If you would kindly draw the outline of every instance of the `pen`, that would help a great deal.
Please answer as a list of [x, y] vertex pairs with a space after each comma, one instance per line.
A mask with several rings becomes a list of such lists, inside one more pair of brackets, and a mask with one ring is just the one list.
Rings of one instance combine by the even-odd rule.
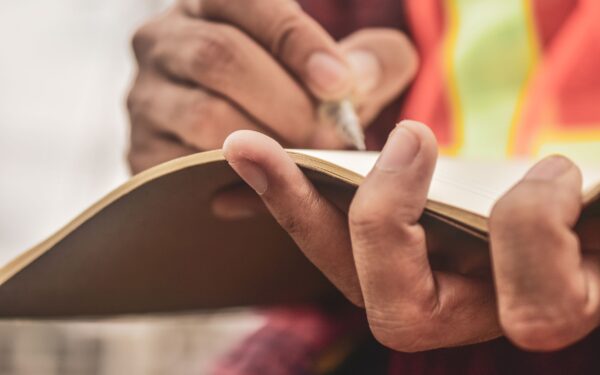
[[364, 135], [358, 116], [354, 107], [350, 100], [345, 99], [337, 102], [326, 102], [321, 104], [321, 110], [328, 121], [332, 122], [346, 142], [351, 145], [356, 149], [362, 151], [366, 150]]

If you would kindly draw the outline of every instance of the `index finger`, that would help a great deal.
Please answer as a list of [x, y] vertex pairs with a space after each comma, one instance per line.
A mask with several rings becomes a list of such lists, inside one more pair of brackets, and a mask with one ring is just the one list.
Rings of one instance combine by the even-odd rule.
[[325, 100], [340, 99], [348, 94], [352, 88], [352, 74], [342, 54], [338, 49], [334, 40], [322, 27], [302, 10], [295, 1], [285, 0], [273, 0], [268, 2], [261, 0], [232, 1], [228, 0], [183, 0], [182, 4], [187, 12], [193, 16], [233, 24], [249, 35], [267, 50], [304, 83], [317, 98]]
[[362, 306], [362, 298], [352, 256], [350, 241], [345, 214], [324, 198], [306, 177], [280, 145], [275, 141], [260, 133], [249, 131], [237, 131], [228, 137], [223, 146], [224, 155], [230, 165], [259, 195], [272, 215], [294, 240], [303, 252], [352, 303]]

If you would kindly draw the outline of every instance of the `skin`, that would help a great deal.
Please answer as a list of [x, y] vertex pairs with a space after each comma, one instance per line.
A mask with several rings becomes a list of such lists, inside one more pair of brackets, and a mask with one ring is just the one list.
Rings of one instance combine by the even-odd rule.
[[393, 29], [362, 29], [337, 43], [292, 0], [271, 0], [266, 7], [264, 1], [180, 0], [165, 13], [143, 25], [134, 35], [133, 46], [138, 65], [138, 72], [128, 98], [128, 106], [131, 122], [131, 147], [128, 160], [134, 173], [170, 159], [199, 151], [220, 148], [227, 135], [233, 131], [242, 129], [259, 131], [270, 135], [288, 147], [305, 148], [347, 148], [331, 124], [325, 124], [318, 114], [318, 102], [352, 97], [362, 122], [366, 128], [376, 115], [408, 85], [415, 73], [418, 64], [415, 50], [405, 35]]
[[465, 241], [435, 241], [427, 236], [420, 222], [437, 155], [436, 140], [427, 126], [409, 120], [398, 126], [390, 136], [375, 167], [357, 191], [347, 216], [325, 199], [305, 177], [277, 142], [264, 135], [249, 131], [239, 131], [228, 137], [224, 145], [226, 158], [235, 171], [253, 188], [266, 207], [294, 239], [304, 253], [350, 301], [365, 308], [372, 332], [381, 343], [395, 350], [412, 352], [479, 342], [505, 335], [523, 349], [545, 351], [563, 348], [581, 339], [598, 326], [600, 315], [600, 268], [599, 247], [598, 220], [589, 223], [583, 238], [574, 229], [581, 210], [581, 176], [577, 167], [565, 158], [556, 156], [545, 159], [531, 169], [518, 184], [496, 203], [490, 219], [490, 259], [478, 259], [469, 251], [460, 256], [467, 264], [448, 262], [453, 266], [439, 267], [432, 263], [430, 253], [471, 246]]
[[503, 334], [527, 350], [555, 350], [572, 344], [597, 327], [599, 318], [600, 242], [597, 220], [584, 228], [574, 227], [581, 211], [580, 175], [576, 167], [565, 159], [554, 157], [543, 161], [497, 203], [490, 221], [490, 249], [440, 232], [425, 233], [420, 220], [438, 149], [428, 128], [410, 121], [392, 133], [379, 162], [355, 196], [348, 216], [329, 203], [308, 181], [279, 146], [306, 148], [346, 148], [332, 128], [318, 117], [318, 102], [352, 97], [364, 127], [411, 82], [418, 63], [414, 49], [404, 34], [388, 29], [362, 29], [337, 43], [291, 0], [271, 0], [267, 8], [260, 0], [179, 0], [170, 10], [142, 26], [132, 39], [139, 70], [127, 100], [132, 125], [129, 161], [134, 173], [179, 156], [223, 146], [229, 163], [257, 193], [243, 188], [223, 192], [214, 199], [213, 210], [222, 217], [235, 218], [268, 209], [295, 240], [306, 256], [354, 303], [365, 308], [373, 334], [386, 346], [401, 351], [417, 351], [484, 341]]

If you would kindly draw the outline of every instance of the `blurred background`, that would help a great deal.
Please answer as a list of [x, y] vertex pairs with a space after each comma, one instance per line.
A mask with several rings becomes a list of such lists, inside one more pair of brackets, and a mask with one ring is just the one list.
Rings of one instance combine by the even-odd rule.
[[[0, 4], [0, 43], [2, 50], [0, 61], [0, 265], [48, 236], [96, 200], [124, 181], [129, 176], [125, 158], [128, 133], [127, 117], [124, 102], [134, 69], [130, 46], [130, 37], [137, 26], [169, 4], [170, 0], [3, 0]], [[0, 321], [0, 374], [203, 374], [212, 358], [231, 346], [242, 332], [249, 331], [261, 323], [257, 316], [243, 312], [231, 312], [227, 314], [152, 318], [131, 318], [99, 322], [28, 322]]]

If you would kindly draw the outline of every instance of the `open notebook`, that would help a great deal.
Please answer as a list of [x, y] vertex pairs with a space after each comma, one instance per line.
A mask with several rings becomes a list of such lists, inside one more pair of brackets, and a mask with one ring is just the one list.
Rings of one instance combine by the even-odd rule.
[[[327, 281], [302, 255], [288, 236], [269, 215], [234, 221], [219, 220], [211, 212], [211, 197], [219, 190], [242, 182], [228, 165], [220, 150], [180, 158], [155, 167], [135, 176], [92, 206], [48, 239], [21, 254], [0, 269], [0, 317], [47, 317], [100, 316], [117, 314], [167, 312], [258, 304], [303, 302], [331, 296], [335, 291]], [[522, 177], [532, 162], [471, 162], [441, 158], [437, 165], [423, 222], [440, 224], [450, 230], [459, 231], [482, 242], [484, 252], [487, 233], [487, 217], [495, 201]], [[288, 152], [310, 179], [343, 210], [347, 209], [356, 188], [374, 164], [378, 154], [370, 152], [296, 150]], [[600, 169], [583, 167], [585, 217], [600, 215]]]

